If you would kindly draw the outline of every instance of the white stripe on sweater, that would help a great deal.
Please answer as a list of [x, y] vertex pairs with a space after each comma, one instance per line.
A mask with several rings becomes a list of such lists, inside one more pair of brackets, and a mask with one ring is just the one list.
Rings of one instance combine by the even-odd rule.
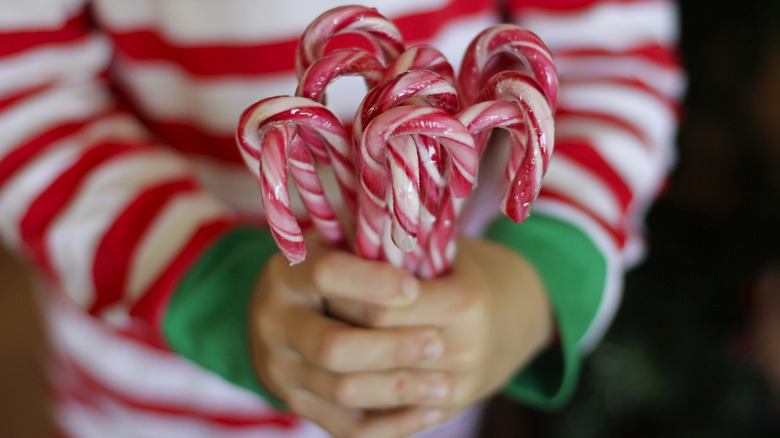
[[58, 88], [44, 92], [23, 101], [0, 113], [0, 161], [23, 141], [33, 136], [60, 124], [89, 118], [109, 108], [110, 103], [106, 95], [102, 93], [91, 84]]
[[634, 3], [612, 2], [604, 2], [577, 13], [546, 12], [535, 10], [524, 10], [522, 15], [517, 18], [519, 23], [527, 27], [541, 37], [549, 48], [554, 51], [563, 49], [594, 48], [618, 50], [624, 50], [652, 43], [657, 43], [671, 47], [677, 38], [678, 28], [677, 10], [672, 2], [647, 1]]
[[608, 224], [615, 226], [619, 224], [622, 217], [622, 212], [618, 201], [609, 187], [597, 175], [562, 155], [557, 155], [551, 161], [543, 181], [543, 187], [554, 190], [586, 206], [594, 213]]
[[667, 98], [676, 100], [681, 96], [685, 86], [685, 82], [680, 75], [680, 70], [676, 68], [669, 68], [648, 60], [637, 58], [592, 55], [580, 56], [558, 56], [554, 58], [559, 76], [563, 78], [596, 77], [603, 79], [613, 78], [618, 79], [637, 80], [657, 91]]
[[218, 218], [226, 216], [227, 212], [224, 206], [206, 193], [200, 192], [180, 194], [165, 206], [164, 210], [156, 217], [154, 222], [141, 239], [136, 255], [131, 262], [131, 267], [129, 279], [128, 300], [135, 301], [150, 285], [151, 281], [164, 271], [175, 256], [179, 254], [190, 240], [199, 227]]
[[196, 126], [203, 127], [213, 134], [232, 136], [236, 129], [240, 115], [250, 104], [267, 97], [294, 94], [297, 83], [294, 73], [262, 77], [262, 80], [248, 80], [217, 78], [200, 78], [192, 75], [172, 63], [162, 62], [138, 62], [122, 58], [118, 65], [122, 80], [146, 114], [156, 120], [184, 122]]
[[82, 7], [86, 0], [3, 0], [2, 11], [0, 15], [0, 28], [7, 32], [21, 30], [57, 29], [69, 16]]
[[[223, 43], [247, 43], [277, 41], [281, 39], [296, 39], [309, 23], [322, 13], [336, 6], [355, 4], [355, 2], [342, 0], [318, 0], [316, 4], [308, 0], [223, 0], [216, 2], [209, 0], [170, 1], [148, 0], [96, 0], [97, 10], [102, 20], [110, 27], [121, 32], [153, 28], [159, 29], [161, 33], [175, 42], [188, 45]], [[365, 6], [377, 8], [380, 13], [388, 17], [395, 17], [423, 10], [437, 10], [448, 4], [450, 0], [395, 0], [391, 2], [372, 0], [358, 2]]]
[[559, 100], [560, 107], [573, 110], [592, 111], [613, 115], [639, 129], [647, 138], [651, 142], [649, 146], [654, 154], [666, 155], [673, 144], [673, 138], [677, 124], [676, 116], [669, 107], [645, 91], [629, 86], [606, 82], [595, 82], [593, 83], [582, 83], [568, 84], [560, 89]]
[[0, 58], [0, 97], [22, 89], [55, 82], [59, 85], [70, 83], [83, 83], [85, 78], [89, 79], [97, 76], [106, 65], [111, 55], [111, 48], [106, 37], [91, 37], [79, 40], [71, 44], [54, 47], [44, 45], [34, 50], [22, 52], [14, 56]]

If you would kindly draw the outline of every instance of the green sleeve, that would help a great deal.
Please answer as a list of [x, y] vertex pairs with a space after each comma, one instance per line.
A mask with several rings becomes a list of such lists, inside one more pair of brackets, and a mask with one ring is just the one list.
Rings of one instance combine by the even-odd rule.
[[533, 213], [523, 224], [516, 224], [503, 216], [490, 225], [485, 237], [508, 246], [527, 257], [540, 274], [552, 304], [559, 336], [559, 345], [548, 349], [526, 368], [513, 378], [505, 388], [505, 393], [513, 399], [545, 409], [560, 408], [570, 399], [576, 387], [581, 364], [581, 360], [578, 344], [594, 320], [602, 299], [606, 282], [607, 263], [604, 255], [584, 232], [570, 223], [539, 213]]
[[262, 395], [268, 402], [279, 408], [283, 407], [282, 403], [271, 396], [261, 385], [253, 370], [248, 337], [249, 304], [259, 273], [276, 250], [276, 246], [270, 233], [259, 228], [243, 227], [231, 230], [213, 244], [187, 273], [172, 296], [163, 323], [163, 331], [169, 346], [173, 350], [203, 367], [213, 371], [232, 383]]

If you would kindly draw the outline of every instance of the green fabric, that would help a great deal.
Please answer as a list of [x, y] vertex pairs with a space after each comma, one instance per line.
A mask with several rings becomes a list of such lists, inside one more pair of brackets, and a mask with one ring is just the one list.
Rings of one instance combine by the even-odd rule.
[[231, 382], [261, 395], [270, 403], [282, 409], [283, 404], [272, 396], [262, 387], [253, 370], [248, 334], [249, 303], [259, 274], [272, 254], [276, 253], [276, 246], [270, 233], [261, 229], [245, 227], [231, 230], [212, 245], [199, 259], [186, 275], [173, 295], [163, 323], [163, 330], [170, 347], [181, 355], [214, 372]]
[[576, 387], [581, 363], [581, 358], [577, 347], [596, 316], [605, 287], [607, 266], [605, 257], [583, 231], [571, 224], [554, 217], [534, 213], [522, 224], [516, 224], [506, 217], [501, 217], [490, 226], [485, 237], [508, 246], [529, 259], [541, 276], [553, 306], [560, 340], [560, 347], [548, 349], [511, 381], [505, 388], [505, 393], [513, 399], [545, 409], [561, 408], [571, 397]]

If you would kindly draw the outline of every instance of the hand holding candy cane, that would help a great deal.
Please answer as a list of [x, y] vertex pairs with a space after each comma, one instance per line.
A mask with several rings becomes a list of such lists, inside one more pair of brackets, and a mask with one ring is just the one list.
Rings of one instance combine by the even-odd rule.
[[445, 354], [445, 340], [440, 330], [432, 326], [369, 328], [348, 323], [328, 315], [324, 304], [339, 300], [384, 311], [407, 308], [419, 296], [420, 284], [410, 273], [384, 262], [366, 260], [345, 251], [333, 249], [313, 236], [307, 236], [309, 255], [306, 262], [292, 266], [280, 255], [272, 257], [257, 285], [251, 310], [250, 336], [255, 367], [264, 386], [293, 411], [319, 424], [335, 437], [405, 437], [445, 418], [445, 408], [438, 405], [450, 394], [453, 382], [449, 372], [443, 369], [426, 369], [426, 365]]
[[[350, 140], [332, 141], [334, 121], [303, 120], [324, 113], [309, 100], [279, 100], [269, 108], [254, 108], [240, 130], [259, 137], [243, 146], [250, 165], [258, 158], [268, 175], [265, 192], [284, 193], [286, 164], [314, 215], [327, 219], [330, 212], [312, 165], [332, 163], [348, 199], [356, 209], [356, 256], [315, 243], [308, 262], [291, 268], [278, 256], [270, 263], [259, 284], [256, 303], [255, 360], [259, 374], [268, 387], [294, 409], [338, 436], [404, 436], [448, 417], [497, 390], [517, 369], [527, 363], [550, 339], [552, 320], [543, 287], [531, 265], [516, 253], [483, 241], [459, 240], [466, 251], [455, 257], [455, 226], [462, 198], [470, 193], [488, 131], [497, 127], [510, 132], [511, 155], [505, 172], [514, 183], [501, 207], [516, 221], [525, 217], [552, 149], [551, 116], [557, 88], [546, 49], [525, 31], [512, 26], [492, 28], [482, 34], [466, 57], [458, 82], [445, 58], [433, 48], [421, 47], [406, 51], [392, 24], [372, 10], [360, 7], [335, 8], [312, 24], [301, 39], [297, 64], [301, 82], [297, 93], [323, 103], [326, 84], [345, 73], [361, 75], [370, 89], [357, 112]], [[363, 34], [376, 49], [376, 56], [355, 48], [323, 53], [332, 36], [349, 32]], [[274, 235], [299, 233], [284, 198], [267, 204], [282, 213]], [[503, 52], [513, 55], [524, 73], [496, 70]], [[523, 343], [504, 336], [507, 332], [522, 335]], [[317, 227], [326, 238], [329, 228], [322, 223]], [[390, 260], [402, 268], [368, 258]], [[302, 255], [282, 248], [287, 257]], [[429, 280], [416, 281], [412, 272]], [[263, 119], [252, 126], [251, 116]]]

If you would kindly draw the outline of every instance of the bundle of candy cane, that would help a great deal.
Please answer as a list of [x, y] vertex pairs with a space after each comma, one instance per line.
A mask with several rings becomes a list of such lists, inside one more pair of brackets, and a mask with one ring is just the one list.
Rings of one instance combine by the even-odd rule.
[[[422, 277], [432, 277], [446, 272], [454, 261], [456, 220], [464, 201], [474, 187], [479, 160], [493, 128], [507, 130], [511, 150], [504, 174], [511, 184], [501, 203], [501, 211], [517, 223], [525, 219], [538, 192], [553, 149], [553, 113], [557, 96], [557, 77], [551, 55], [541, 40], [527, 29], [512, 25], [496, 25], [478, 34], [466, 50], [458, 76], [442, 54], [433, 47], [421, 46], [407, 49], [395, 25], [375, 10], [358, 5], [331, 9], [312, 22], [300, 38], [296, 60], [299, 85], [295, 95], [265, 98], [246, 109], [240, 119], [237, 135], [240, 152], [261, 186], [263, 208], [277, 245], [292, 264], [303, 261], [307, 252], [302, 231], [291, 209], [288, 182], [288, 172], [313, 223], [328, 243], [339, 245], [351, 244], [358, 255], [369, 259], [385, 259]], [[324, 104], [326, 86], [344, 75], [362, 76], [368, 90], [355, 114], [350, 132]], [[317, 165], [332, 167], [349, 220], [340, 221], [318, 175]], [[359, 48], [342, 48], [324, 53], [332, 37], [349, 32], [364, 36], [374, 48], [373, 53]]]

